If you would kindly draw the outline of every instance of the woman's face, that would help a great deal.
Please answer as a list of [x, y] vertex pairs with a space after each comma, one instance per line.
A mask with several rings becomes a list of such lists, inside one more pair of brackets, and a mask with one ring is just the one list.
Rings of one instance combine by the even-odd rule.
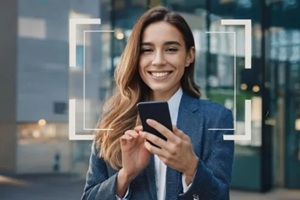
[[176, 27], [164, 21], [153, 23], [147, 26], [142, 35], [141, 48], [141, 52], [139, 60], [139, 74], [144, 82], [151, 90], [151, 100], [167, 100], [178, 90], [181, 85], [180, 81], [184, 73], [185, 67], [188, 67], [194, 58], [194, 47], [188, 52], [186, 52], [185, 42], [181, 33]]

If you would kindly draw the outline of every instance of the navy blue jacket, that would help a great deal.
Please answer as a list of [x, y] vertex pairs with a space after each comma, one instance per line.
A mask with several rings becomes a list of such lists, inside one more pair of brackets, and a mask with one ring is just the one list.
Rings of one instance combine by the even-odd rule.
[[[179, 108], [177, 127], [190, 137], [194, 150], [199, 159], [197, 171], [191, 186], [186, 193], [182, 193], [182, 174], [179, 172], [168, 167], [166, 181], [166, 200], [173, 200], [177, 199], [186, 200], [229, 200], [229, 186], [231, 179], [234, 145], [232, 141], [223, 141], [223, 134], [232, 134], [232, 130], [207, 130], [210, 128], [233, 128], [233, 120], [231, 112], [223, 106], [210, 101], [191, 97], [183, 93]], [[118, 172], [111, 168], [112, 167], [97, 155], [99, 151], [94, 144], [92, 148], [89, 167], [86, 179], [86, 183], [82, 200], [112, 200], [116, 199], [115, 195], [117, 175]], [[130, 200], [157, 200], [155, 177], [154, 159], [152, 155], [150, 163], [131, 183], [129, 197]]]

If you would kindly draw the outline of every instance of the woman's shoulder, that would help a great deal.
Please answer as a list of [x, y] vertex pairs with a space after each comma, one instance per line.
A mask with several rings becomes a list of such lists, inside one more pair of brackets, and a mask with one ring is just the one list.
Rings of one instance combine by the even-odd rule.
[[184, 94], [182, 100], [183, 103], [187, 105], [191, 109], [196, 111], [197, 110], [201, 111], [203, 113], [209, 113], [211, 114], [216, 113], [231, 112], [229, 109], [222, 105], [218, 103], [208, 99], [200, 98], [193, 97], [186, 94]]
[[[232, 127], [233, 117], [231, 110], [228, 109], [222, 105], [213, 101], [206, 99], [197, 98], [186, 95], [183, 95], [182, 100], [182, 104], [180, 108], [181, 115], [185, 118], [189, 118], [191, 120], [196, 120], [198, 124], [199, 123], [201, 122], [205, 123], [205, 126], [211, 128], [225, 128]], [[193, 116], [193, 118], [189, 117]]]

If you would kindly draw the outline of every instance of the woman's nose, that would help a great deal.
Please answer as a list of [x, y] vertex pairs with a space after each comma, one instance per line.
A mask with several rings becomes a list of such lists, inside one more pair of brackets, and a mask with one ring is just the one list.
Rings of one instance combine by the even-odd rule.
[[166, 64], [166, 61], [162, 52], [161, 51], [157, 51], [155, 54], [155, 55], [152, 62], [153, 65], [158, 66]]

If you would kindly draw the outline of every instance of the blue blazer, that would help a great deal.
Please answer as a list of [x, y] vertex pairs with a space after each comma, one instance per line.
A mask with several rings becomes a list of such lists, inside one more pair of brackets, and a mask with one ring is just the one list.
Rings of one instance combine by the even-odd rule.
[[[177, 127], [190, 137], [195, 152], [199, 159], [197, 171], [192, 184], [187, 192], [183, 193], [182, 184], [182, 174], [174, 169], [167, 167], [166, 188], [166, 200], [173, 200], [177, 199], [186, 200], [229, 200], [229, 186], [231, 179], [234, 145], [232, 141], [223, 141], [223, 134], [233, 134], [232, 130], [207, 130], [210, 128], [233, 128], [233, 120], [231, 111], [220, 105], [210, 101], [191, 97], [183, 93], [179, 108]], [[118, 171], [111, 168], [111, 166], [98, 156], [99, 149], [93, 144], [90, 158], [90, 162], [87, 174], [82, 200], [112, 200], [117, 199], [115, 195], [117, 175]], [[133, 200], [158, 200], [156, 191], [155, 174], [154, 159], [152, 155], [149, 165], [131, 182], [128, 199]]]

